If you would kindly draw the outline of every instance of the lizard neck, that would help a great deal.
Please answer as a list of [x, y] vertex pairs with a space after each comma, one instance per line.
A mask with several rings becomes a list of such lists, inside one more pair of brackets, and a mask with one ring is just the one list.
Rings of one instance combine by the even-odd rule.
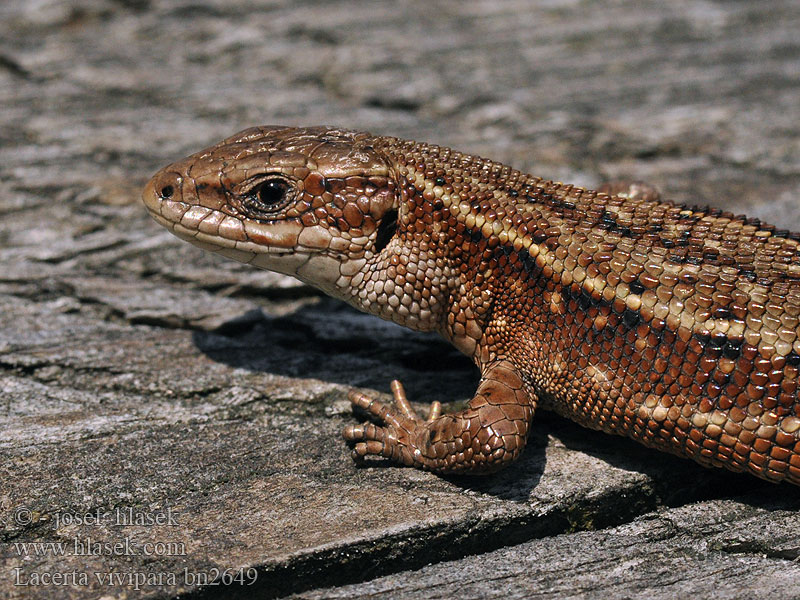
[[508, 254], [523, 247], [517, 240], [516, 225], [502, 208], [513, 204], [520, 195], [516, 188], [528, 188], [540, 179], [524, 175], [504, 165], [440, 147], [381, 137], [371, 144], [386, 156], [397, 185], [392, 227], [378, 236], [377, 252], [342, 290], [347, 301], [361, 309], [417, 330], [438, 332], [463, 352], [479, 362], [476, 352], [493, 308], [500, 276]]

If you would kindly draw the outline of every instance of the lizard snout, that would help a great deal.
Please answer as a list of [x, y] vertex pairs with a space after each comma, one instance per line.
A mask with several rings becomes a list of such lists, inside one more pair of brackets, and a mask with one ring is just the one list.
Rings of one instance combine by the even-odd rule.
[[183, 175], [172, 170], [163, 169], [152, 177], [145, 187], [142, 197], [144, 203], [150, 212], [157, 214], [161, 214], [161, 206], [164, 201], [171, 200], [180, 199], [182, 186], [184, 181]]

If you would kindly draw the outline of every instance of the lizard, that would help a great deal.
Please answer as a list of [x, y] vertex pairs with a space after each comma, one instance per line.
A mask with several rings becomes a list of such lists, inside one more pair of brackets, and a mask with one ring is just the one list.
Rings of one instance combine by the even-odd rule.
[[800, 235], [718, 209], [666, 202], [648, 185], [609, 184], [596, 191], [528, 175], [503, 164], [436, 145], [330, 127], [261, 126], [248, 129], [158, 171], [146, 185], [142, 198], [151, 216], [175, 235], [200, 247], [257, 267], [291, 275], [363, 311], [420, 331], [436, 332], [473, 360], [482, 374], [475, 395], [459, 413], [445, 414], [435, 401], [424, 419], [412, 407], [400, 382], [392, 382], [393, 403], [385, 403], [353, 390], [349, 401], [372, 418], [368, 423], [347, 426], [342, 433], [358, 463], [380, 458], [442, 474], [492, 474], [521, 456], [536, 410], [551, 410], [589, 428], [629, 437], [647, 446], [713, 466], [800, 485], [800, 320]]

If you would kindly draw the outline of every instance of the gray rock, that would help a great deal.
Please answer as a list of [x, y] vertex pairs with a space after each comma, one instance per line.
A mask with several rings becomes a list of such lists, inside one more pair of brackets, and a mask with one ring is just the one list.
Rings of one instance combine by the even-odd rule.
[[800, 546], [796, 537], [798, 502], [767, 502], [768, 508], [752, 505], [764, 505], [764, 497], [743, 500], [721, 500], [696, 502], [677, 508], [659, 510], [620, 526], [604, 530], [557, 535], [454, 561], [427, 566], [412, 574], [402, 573], [377, 578], [367, 583], [318, 590], [291, 596], [306, 599], [380, 597], [429, 598], [476, 597], [485, 598], [619, 598], [668, 599], [683, 597], [737, 599], [798, 597], [798, 587]]

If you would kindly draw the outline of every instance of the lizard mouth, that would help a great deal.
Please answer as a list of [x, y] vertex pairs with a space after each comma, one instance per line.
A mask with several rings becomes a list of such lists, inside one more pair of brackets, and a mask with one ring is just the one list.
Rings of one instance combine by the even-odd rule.
[[148, 184], [143, 193], [143, 202], [152, 218], [178, 237], [206, 250], [219, 253], [242, 262], [251, 263], [257, 255], [279, 257], [297, 254], [296, 246], [300, 225], [285, 222], [268, 226], [243, 220], [225, 212], [196, 203], [185, 202], [172, 185], [158, 186], [157, 175]]

